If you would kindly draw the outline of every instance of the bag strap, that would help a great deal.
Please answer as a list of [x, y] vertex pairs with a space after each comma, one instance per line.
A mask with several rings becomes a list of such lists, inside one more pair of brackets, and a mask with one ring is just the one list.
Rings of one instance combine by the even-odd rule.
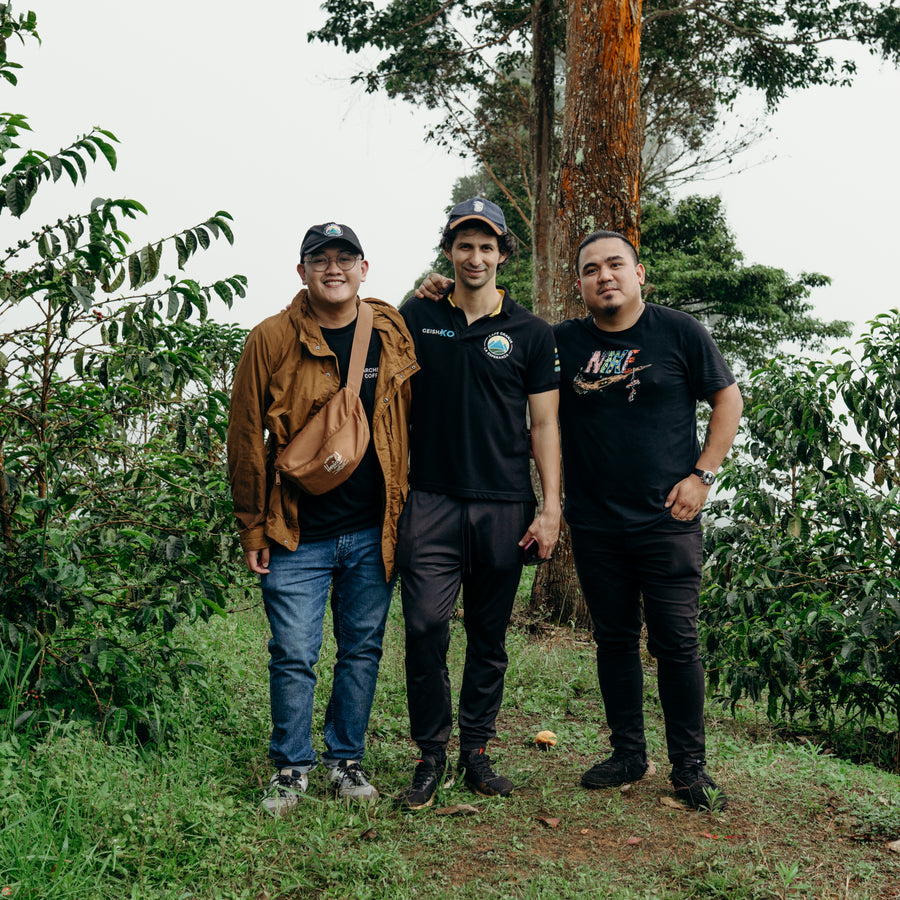
[[371, 306], [363, 300], [360, 300], [356, 325], [349, 363], [346, 386], [350, 388], [359, 396], [361, 392], [361, 386], [364, 367], [368, 351], [374, 319]]

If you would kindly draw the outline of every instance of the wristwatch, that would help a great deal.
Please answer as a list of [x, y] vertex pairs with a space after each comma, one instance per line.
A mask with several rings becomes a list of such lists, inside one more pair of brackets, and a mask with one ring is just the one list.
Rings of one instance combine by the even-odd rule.
[[706, 470], [702, 470], [698, 468], [694, 468], [692, 474], [696, 475], [704, 485], [710, 486], [716, 481], [716, 473]]

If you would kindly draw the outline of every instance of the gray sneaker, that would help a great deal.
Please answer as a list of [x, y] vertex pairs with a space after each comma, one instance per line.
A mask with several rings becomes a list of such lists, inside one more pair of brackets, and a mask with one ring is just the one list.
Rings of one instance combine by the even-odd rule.
[[379, 796], [378, 791], [368, 780], [367, 774], [358, 761], [352, 760], [340, 760], [334, 766], [329, 766], [328, 777], [331, 788], [337, 797], [357, 800], [370, 801], [377, 800]]
[[308, 778], [306, 773], [296, 769], [288, 767], [275, 772], [270, 779], [270, 786], [262, 801], [262, 806], [275, 817], [291, 809], [298, 804], [302, 794], [306, 792], [308, 784]]

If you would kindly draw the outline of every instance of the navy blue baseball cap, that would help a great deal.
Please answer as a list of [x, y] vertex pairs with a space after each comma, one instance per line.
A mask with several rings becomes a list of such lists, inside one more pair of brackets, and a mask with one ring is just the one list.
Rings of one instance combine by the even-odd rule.
[[453, 207], [448, 218], [446, 230], [453, 230], [466, 221], [477, 220], [488, 224], [497, 235], [507, 234], [507, 227], [503, 211], [498, 205], [482, 197], [477, 197], [462, 202]]
[[361, 256], [365, 255], [360, 242], [353, 230], [345, 225], [331, 222], [310, 227], [303, 238], [300, 250], [301, 261], [309, 254], [328, 244], [335, 242], [343, 242], [348, 244], [358, 252]]

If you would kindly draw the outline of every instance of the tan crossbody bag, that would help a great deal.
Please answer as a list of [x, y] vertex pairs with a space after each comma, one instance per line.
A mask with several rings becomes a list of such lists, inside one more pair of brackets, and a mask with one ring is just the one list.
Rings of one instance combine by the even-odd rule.
[[360, 396], [363, 372], [373, 325], [373, 314], [370, 305], [360, 300], [349, 365], [346, 386], [338, 391], [304, 426], [275, 459], [276, 484], [282, 475], [313, 495], [322, 494], [340, 485], [352, 475], [366, 453], [370, 437], [369, 423]]

